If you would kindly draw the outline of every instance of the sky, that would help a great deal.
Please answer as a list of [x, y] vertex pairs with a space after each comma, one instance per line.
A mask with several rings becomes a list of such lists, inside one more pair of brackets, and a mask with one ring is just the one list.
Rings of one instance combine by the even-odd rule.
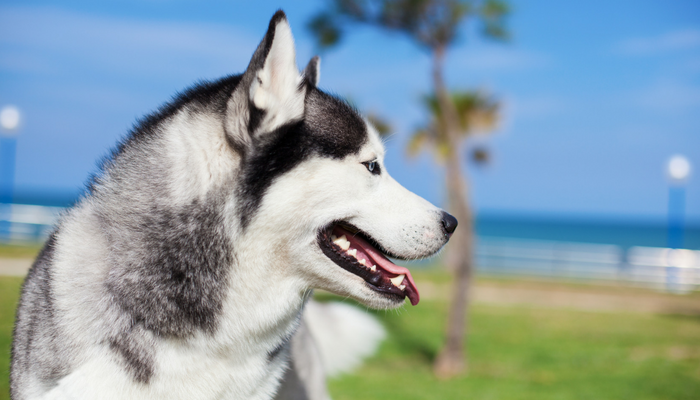
[[[511, 2], [512, 12], [507, 22], [512, 38], [504, 43], [484, 40], [472, 20], [465, 23], [458, 41], [447, 53], [446, 80], [453, 90], [480, 89], [499, 99], [502, 107], [499, 126], [492, 134], [475, 137], [466, 144], [467, 149], [485, 146], [493, 157], [485, 167], [464, 162], [472, 204], [482, 214], [562, 216], [631, 220], [662, 220], [667, 213], [669, 184], [664, 168], [672, 155], [686, 155], [694, 169], [686, 185], [686, 213], [689, 223], [700, 224], [700, 1], [641, 0], [566, 2], [524, 0]], [[99, 162], [136, 121], [197, 81], [243, 72], [275, 9], [282, 7], [287, 14], [297, 43], [297, 61], [301, 69], [318, 50], [305, 25], [325, 2], [128, 0], [124, 1], [65, 1], [1, 0], [0, 5], [0, 107], [11, 104], [21, 109], [23, 120], [17, 136], [16, 191], [79, 192]], [[387, 169], [402, 185], [441, 206], [445, 199], [443, 170], [427, 152], [413, 159], [404, 151], [410, 134], [430, 117], [420, 105], [421, 96], [430, 91], [430, 57], [406, 37], [366, 27], [353, 27], [337, 48], [322, 52], [320, 88], [350, 99], [363, 111], [380, 114], [390, 121], [395, 132], [387, 141]]]

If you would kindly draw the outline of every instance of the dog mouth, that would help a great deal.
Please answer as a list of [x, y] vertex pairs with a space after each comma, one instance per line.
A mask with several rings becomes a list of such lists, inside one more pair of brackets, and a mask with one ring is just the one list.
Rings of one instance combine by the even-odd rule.
[[342, 268], [362, 278], [371, 289], [402, 301], [407, 296], [413, 306], [419, 303], [419, 294], [409, 270], [391, 262], [377, 247], [382, 247], [368, 235], [348, 223], [334, 223], [319, 231], [318, 236], [319, 245], [324, 254]]

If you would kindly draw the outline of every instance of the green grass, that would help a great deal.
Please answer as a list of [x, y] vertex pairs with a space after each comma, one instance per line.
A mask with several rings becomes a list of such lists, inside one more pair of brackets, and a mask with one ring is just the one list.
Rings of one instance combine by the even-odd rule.
[[566, 400], [571, 399], [700, 399], [700, 317], [643, 314], [607, 313], [479, 305], [473, 308], [469, 347], [470, 362], [468, 375], [448, 381], [437, 380], [431, 373], [431, 365], [442, 343], [442, 334], [447, 308], [445, 302], [423, 301], [416, 307], [409, 307], [398, 312], [378, 312], [389, 332], [389, 337], [378, 353], [357, 372], [331, 381], [330, 389], [334, 399], [508, 399]]
[[[388, 329], [389, 338], [375, 355], [358, 372], [330, 381], [330, 389], [334, 399], [480, 399], [594, 400], [611, 399], [700, 399], [700, 317], [641, 314], [605, 313], [513, 307], [477, 306], [472, 309], [472, 325], [469, 345], [470, 369], [468, 376], [447, 381], [438, 381], [431, 373], [431, 364], [442, 342], [441, 334], [446, 313], [446, 303], [437, 301], [422, 301], [418, 306], [396, 311], [376, 313]], [[0, 400], [8, 399], [8, 370], [11, 328], [21, 279], [0, 277]]]
[[0, 400], [4, 400], [9, 399], [9, 369], [11, 342], [14, 317], [18, 299], [20, 292], [20, 288], [23, 278], [11, 277], [0, 277]]

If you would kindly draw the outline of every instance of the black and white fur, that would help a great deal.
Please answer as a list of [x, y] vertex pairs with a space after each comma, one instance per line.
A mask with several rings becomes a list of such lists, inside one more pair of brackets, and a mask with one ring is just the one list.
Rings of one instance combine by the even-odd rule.
[[[387, 174], [383, 164], [384, 148], [375, 130], [346, 103], [318, 89], [319, 60], [314, 58], [302, 74], [297, 69], [292, 34], [284, 13], [279, 10], [273, 18], [245, 73], [195, 86], [138, 124], [102, 167], [87, 196], [64, 216], [31, 270], [24, 285], [14, 335], [11, 376], [12, 399], [269, 399], [275, 396], [284, 376], [283, 389], [300, 398], [327, 398], [317, 363], [320, 357], [301, 314], [313, 288], [324, 289], [375, 308], [394, 308], [404, 303], [402, 298], [373, 290], [363, 279], [339, 267], [322, 252], [317, 241], [318, 230], [336, 221], [345, 221], [371, 235], [387, 254], [406, 259], [421, 258], [435, 253], [447, 242], [442, 211], [402, 187]], [[378, 171], [369, 172], [366, 163], [375, 159]], [[288, 370], [290, 350], [295, 361]]]

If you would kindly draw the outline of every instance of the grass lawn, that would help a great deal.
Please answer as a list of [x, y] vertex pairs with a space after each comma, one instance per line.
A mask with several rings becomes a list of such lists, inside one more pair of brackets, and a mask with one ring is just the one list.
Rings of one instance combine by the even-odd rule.
[[9, 399], [9, 367], [11, 343], [13, 324], [16, 306], [20, 291], [20, 288], [23, 278], [11, 277], [0, 277], [0, 400], [4, 400]]
[[519, 399], [700, 399], [700, 318], [670, 316], [596, 313], [577, 311], [488, 306], [480, 305], [473, 308], [470, 344], [470, 371], [469, 376], [448, 381], [438, 381], [431, 374], [431, 364], [441, 344], [441, 333], [446, 313], [445, 304], [427, 301], [399, 313], [380, 313], [391, 335], [379, 352], [359, 372], [331, 381], [331, 391], [336, 399]]
[[[440, 346], [446, 308], [445, 302], [427, 300], [414, 307], [408, 306], [403, 310], [377, 313], [389, 331], [389, 337], [378, 353], [357, 372], [330, 381], [330, 389], [334, 399], [502, 399], [506, 400], [529, 399], [545, 400], [590, 399], [700, 399], [700, 317], [644, 314], [607, 313], [479, 305], [473, 308], [470, 344], [470, 372], [468, 376], [448, 381], [438, 381], [431, 374], [431, 364]], [[8, 399], [8, 369], [12, 321], [21, 279], [0, 276], [0, 400]]]

